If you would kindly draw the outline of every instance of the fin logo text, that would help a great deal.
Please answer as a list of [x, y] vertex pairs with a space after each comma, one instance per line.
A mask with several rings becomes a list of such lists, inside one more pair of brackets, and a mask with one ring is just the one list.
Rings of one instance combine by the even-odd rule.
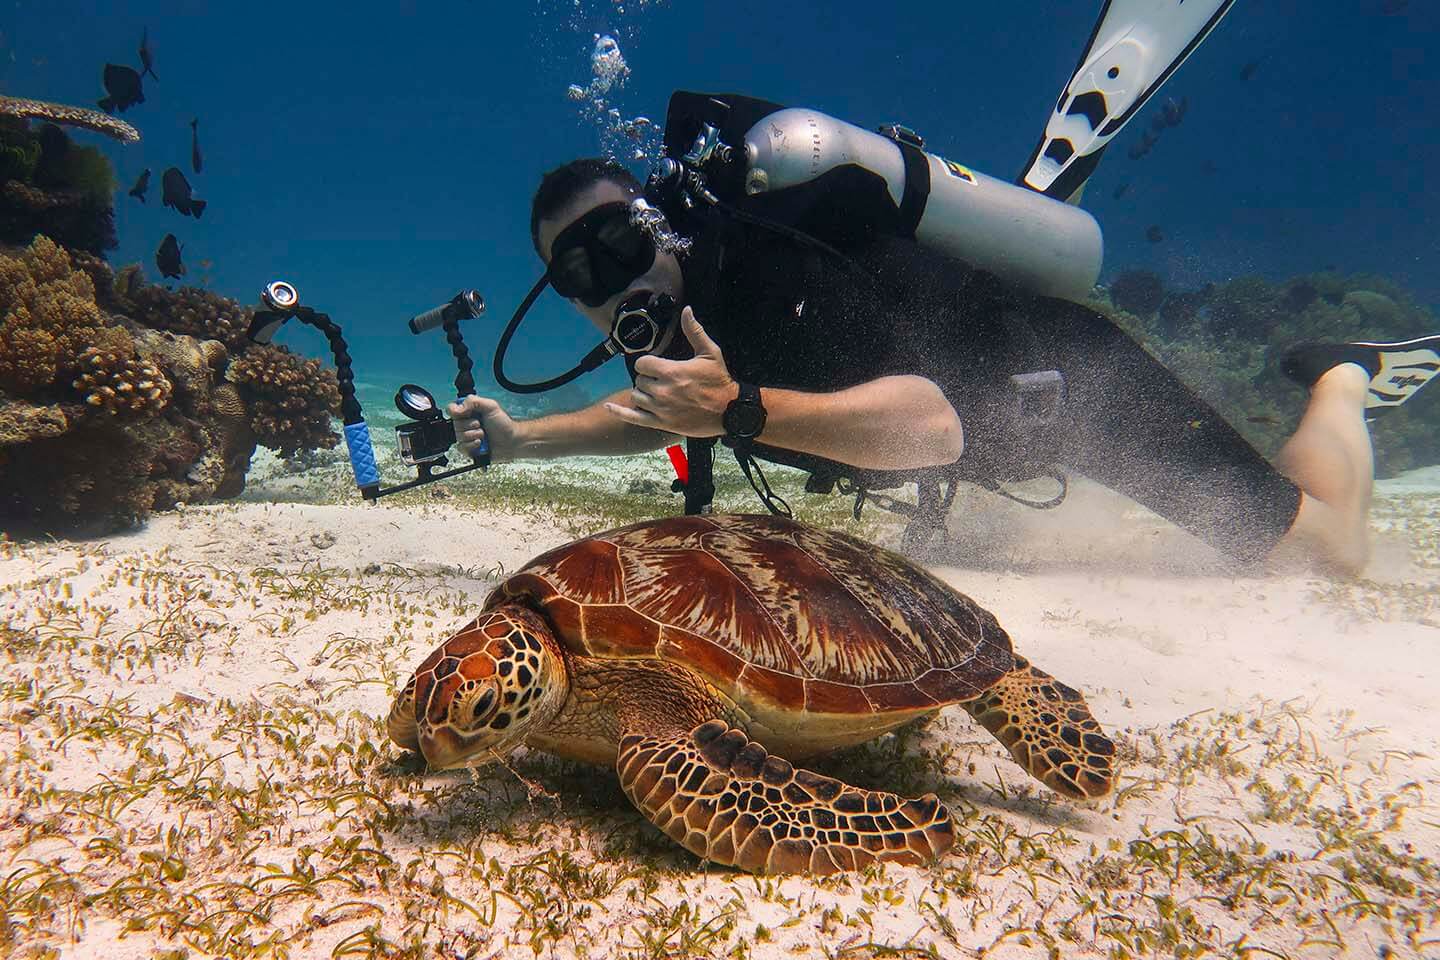
[[1391, 385], [1403, 390], [1412, 387], [1417, 387], [1422, 386], [1426, 383], [1426, 379], [1412, 374], [1408, 375], [1400, 375], [1392, 376], [1389, 381]]

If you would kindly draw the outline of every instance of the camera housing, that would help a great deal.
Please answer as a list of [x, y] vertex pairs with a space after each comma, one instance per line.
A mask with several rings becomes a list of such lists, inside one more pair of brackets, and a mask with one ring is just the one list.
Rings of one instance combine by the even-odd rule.
[[429, 465], [442, 466], [446, 464], [448, 450], [456, 441], [453, 422], [441, 415], [439, 406], [433, 395], [416, 384], [403, 384], [397, 392], [395, 399], [397, 409], [413, 422], [398, 425], [395, 429], [400, 456], [407, 465], [414, 466]]

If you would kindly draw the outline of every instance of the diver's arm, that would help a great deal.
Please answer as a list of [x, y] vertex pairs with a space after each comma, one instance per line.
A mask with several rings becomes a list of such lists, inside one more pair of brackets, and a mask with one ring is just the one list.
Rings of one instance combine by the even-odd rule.
[[549, 459], [577, 455], [615, 455], [637, 453], [659, 449], [676, 439], [673, 435], [619, 421], [605, 410], [604, 403], [620, 401], [629, 396], [629, 391], [625, 389], [577, 411], [546, 416], [516, 423], [517, 442], [515, 459]]
[[[764, 444], [811, 454], [867, 469], [908, 469], [953, 463], [964, 451], [962, 424], [952, 405], [934, 382], [918, 375], [892, 375], [833, 392], [812, 393], [761, 386], [761, 398], [768, 415], [758, 441]], [[715, 436], [723, 433], [723, 413], [738, 391], [719, 346], [710, 338], [687, 305], [682, 312], [681, 327], [695, 354], [688, 360], [672, 360], [648, 355], [635, 361], [636, 386], [600, 404], [616, 421], [687, 436]]]
[[865, 469], [896, 470], [948, 464], [958, 459], [964, 451], [963, 429], [957, 413], [936, 384], [925, 377], [910, 375], [886, 376], [835, 392], [815, 393], [761, 387], [761, 399], [768, 415], [758, 443], [811, 454]]
[[623, 391], [579, 411], [548, 416], [526, 421], [514, 421], [494, 399], [472, 395], [450, 405], [460, 452], [470, 454], [483, 439], [488, 441], [492, 463], [500, 463], [529, 458], [553, 458], [574, 455], [599, 455], [636, 453], [657, 449], [672, 441], [672, 435], [659, 430], [618, 421], [604, 409], [603, 404], [628, 395], [628, 391]]

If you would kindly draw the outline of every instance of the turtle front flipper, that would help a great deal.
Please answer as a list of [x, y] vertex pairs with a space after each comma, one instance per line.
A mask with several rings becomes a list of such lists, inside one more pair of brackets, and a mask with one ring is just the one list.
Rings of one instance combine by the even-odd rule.
[[941, 857], [955, 841], [949, 810], [932, 794], [911, 801], [889, 793], [864, 790], [794, 766], [722, 721], [712, 720], [690, 730], [658, 735], [632, 734], [621, 738], [617, 766], [623, 790], [640, 811], [670, 837], [701, 858], [758, 873], [831, 873], [862, 868], [876, 859], [915, 865]]
[[1002, 677], [980, 697], [962, 704], [973, 717], [1008, 748], [1015, 761], [1048, 787], [1072, 799], [1084, 800], [1102, 797], [1113, 788], [1115, 748], [1089, 710], [1083, 695], [1016, 655], [1014, 669]]

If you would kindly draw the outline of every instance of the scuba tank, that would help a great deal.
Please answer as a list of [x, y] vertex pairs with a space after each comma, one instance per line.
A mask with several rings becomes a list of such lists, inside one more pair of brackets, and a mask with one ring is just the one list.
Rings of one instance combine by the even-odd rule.
[[[665, 156], [653, 171], [646, 191], [683, 233], [687, 212], [716, 206], [827, 241], [836, 232], [854, 235], [878, 230], [905, 237], [992, 274], [1028, 293], [1083, 301], [1092, 291], [1101, 267], [1103, 244], [1099, 225], [1088, 212], [1050, 197], [988, 176], [923, 149], [923, 138], [896, 124], [872, 132], [811, 109], [789, 108], [748, 97], [677, 92], [671, 99], [665, 129]], [[803, 221], [819, 219], [833, 229], [805, 230]]]

